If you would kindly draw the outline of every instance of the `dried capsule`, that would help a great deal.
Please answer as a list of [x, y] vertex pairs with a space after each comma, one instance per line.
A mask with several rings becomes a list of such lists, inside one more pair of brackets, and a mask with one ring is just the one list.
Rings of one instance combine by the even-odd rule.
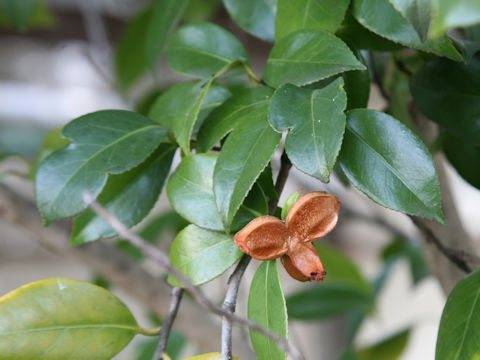
[[282, 256], [282, 263], [289, 274], [294, 278], [300, 281], [323, 280], [326, 273], [322, 263], [311, 242], [329, 233], [337, 224], [340, 203], [337, 197], [329, 193], [317, 191], [305, 194], [294, 203], [288, 212], [285, 223], [273, 216], [264, 216], [254, 219], [235, 235], [233, 240], [241, 250], [258, 260], [270, 260]]

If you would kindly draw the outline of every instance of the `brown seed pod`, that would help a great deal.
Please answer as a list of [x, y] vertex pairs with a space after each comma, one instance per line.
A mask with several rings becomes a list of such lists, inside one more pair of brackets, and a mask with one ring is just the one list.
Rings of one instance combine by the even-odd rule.
[[332, 230], [337, 223], [340, 203], [336, 196], [323, 192], [309, 192], [297, 200], [288, 212], [285, 223], [273, 216], [264, 216], [254, 219], [235, 235], [233, 240], [241, 250], [258, 260], [270, 260], [282, 256], [282, 263], [289, 274], [294, 278], [300, 281], [323, 280], [326, 273], [319, 257], [310, 242], [324, 236]]

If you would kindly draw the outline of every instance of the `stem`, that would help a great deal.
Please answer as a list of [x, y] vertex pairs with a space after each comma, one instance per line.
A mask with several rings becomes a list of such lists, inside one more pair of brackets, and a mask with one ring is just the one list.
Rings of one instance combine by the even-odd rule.
[[208, 299], [199, 288], [192, 284], [190, 280], [185, 275], [174, 268], [171, 263], [167, 255], [157, 248], [153, 246], [131, 231], [114, 215], [108, 212], [105, 208], [95, 201], [93, 197], [87, 193], [84, 193], [83, 198], [84, 202], [100, 217], [109, 225], [113, 228], [118, 235], [140, 250], [143, 254], [176, 278], [183, 284], [185, 289], [190, 293], [199, 304], [215, 314], [229, 318], [232, 322], [236, 322], [257, 332], [272, 339], [277, 345], [280, 350], [286, 352], [295, 360], [304, 360], [304, 358], [297, 348], [289, 344], [284, 338], [273, 332], [259, 325], [255, 322], [235, 315], [222, 308], [217, 306]]
[[[230, 313], [234, 313], [236, 306], [236, 301], [241, 280], [248, 265], [251, 259], [249, 255], [244, 254], [228, 281], [228, 287], [222, 307], [224, 309]], [[227, 317], [223, 317], [222, 320], [222, 358], [224, 360], [232, 360], [232, 321]]]
[[[222, 308], [232, 314], [235, 312], [237, 297], [240, 283], [246, 269], [252, 257], [244, 254], [228, 281], [228, 287]], [[232, 319], [225, 316], [222, 320], [222, 360], [232, 360]], [[279, 199], [287, 180], [289, 171], [292, 165], [284, 150], [281, 157], [281, 166], [275, 184], [275, 188]], [[278, 199], [271, 199], [269, 206], [269, 214], [273, 215], [277, 207]]]
[[159, 340], [153, 359], [156, 360], [163, 360], [163, 355], [165, 351], [170, 333], [171, 329], [176, 317], [182, 299], [183, 293], [183, 288], [177, 287], [173, 287], [171, 293], [171, 299], [169, 307], [168, 313], [165, 318], [162, 326], [159, 333]]
[[253, 85], [258, 85], [262, 84], [262, 80], [256, 76], [256, 75], [253, 71], [247, 64], [243, 63], [242, 64], [242, 65], [250, 81]]

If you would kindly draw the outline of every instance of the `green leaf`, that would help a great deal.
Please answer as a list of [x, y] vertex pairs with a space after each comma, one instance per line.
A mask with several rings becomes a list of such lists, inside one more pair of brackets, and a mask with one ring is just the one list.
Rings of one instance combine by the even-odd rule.
[[350, 259], [334, 248], [323, 243], [316, 242], [314, 245], [316, 250], [322, 261], [327, 272], [327, 276], [324, 282], [320, 284], [316, 284], [306, 289], [287, 296], [287, 304], [289, 316], [293, 318], [308, 320], [328, 317], [347, 312], [355, 311], [366, 312], [371, 308], [373, 301], [373, 290], [371, 286], [361, 274], [356, 266]]
[[449, 161], [463, 178], [478, 189], [480, 189], [480, 145], [473, 145], [467, 144], [463, 141], [451, 136], [447, 136], [443, 142], [443, 149]]
[[277, 0], [223, 0], [224, 5], [230, 15], [237, 24], [245, 30], [253, 35], [258, 37], [263, 40], [273, 42], [275, 38], [275, 19], [277, 4]]
[[43, 160], [54, 151], [62, 148], [68, 145], [69, 140], [62, 137], [62, 128], [55, 128], [47, 133], [44, 138], [41, 146], [37, 153], [37, 155], [31, 165], [29, 174], [32, 180], [33, 180], [38, 167]]
[[205, 0], [201, 1], [189, 1], [187, 6], [183, 14], [182, 18], [182, 22], [187, 24], [190, 23], [196, 23], [208, 21], [210, 19], [214, 18], [221, 6], [221, 0]]
[[[147, 215], [157, 200], [169, 171], [176, 147], [171, 145], [163, 144], [143, 163], [131, 170], [122, 174], [110, 176], [103, 190], [98, 198], [98, 202], [106, 208], [110, 213], [115, 215], [122, 223], [129, 227], [135, 225]], [[101, 218], [90, 209], [75, 218], [72, 235], [71, 245], [76, 245], [102, 238], [111, 237], [116, 235], [115, 231]]]
[[253, 117], [263, 116], [265, 112], [265, 107], [269, 104], [271, 96], [273, 92], [269, 87], [263, 87], [248, 88], [240, 90], [227, 100], [219, 107], [214, 110], [205, 121], [200, 130], [198, 135], [197, 152], [206, 152], [212, 148], [224, 137], [238, 125]]
[[[208, 353], [190, 357], [183, 359], [184, 360], [222, 360], [222, 354], [217, 352], [211, 352], [213, 353]], [[232, 357], [232, 360], [240, 360], [236, 357]]]
[[438, 178], [430, 155], [422, 141], [406, 127], [395, 119], [386, 114], [371, 110], [360, 109], [348, 111], [347, 116], [347, 125], [341, 152], [339, 159], [342, 169], [353, 184], [372, 199], [381, 205], [404, 213], [421, 216], [444, 223], [441, 207], [441, 202]]
[[[170, 251], [170, 260], [173, 266], [187, 277], [195, 285], [199, 285], [207, 282], [219, 276], [240, 259], [243, 254], [233, 241], [232, 236], [227, 234], [204, 229], [192, 224], [188, 226], [178, 234], [172, 244]], [[184, 286], [177, 279], [170, 275], [168, 278], [169, 283], [174, 286]]]
[[248, 118], [237, 126], [224, 143], [215, 166], [213, 184], [216, 202], [225, 227], [229, 228], [233, 218], [255, 181], [268, 164], [275, 150], [281, 139], [281, 134], [274, 131], [270, 126], [267, 119], [269, 102], [267, 102], [254, 112], [249, 114]]
[[345, 111], [347, 100], [346, 94], [343, 88], [343, 79], [340, 78], [323, 88], [315, 90], [299, 88], [290, 84], [284, 85], [277, 90], [271, 100], [269, 119], [270, 123], [275, 130], [280, 131], [290, 129], [285, 142], [285, 149], [289, 158], [298, 169], [324, 182], [328, 182], [341, 146], [345, 125]]
[[169, 34], [178, 22], [188, 1], [189, 0], [156, 0], [148, 26], [145, 38], [139, 38], [136, 40], [140, 42], [145, 41], [145, 45], [146, 59], [149, 66], [153, 69], [155, 69], [162, 55]]
[[201, 227], [213, 230], [224, 230], [220, 213], [218, 212], [213, 191], [213, 179], [214, 169], [217, 158], [217, 154], [197, 154], [185, 157], [170, 178], [167, 184], [167, 194], [171, 205], [175, 211], [190, 222]]
[[299, 86], [305, 85], [334, 75], [343, 72], [351, 70], [365, 70], [364, 65], [357, 60], [351, 51], [343, 41], [328, 32], [320, 30], [301, 30], [290, 33], [275, 44], [269, 56], [264, 73], [264, 79], [266, 83], [274, 87], [289, 83]]
[[174, 86], [159, 96], [152, 107], [149, 116], [166, 128], [172, 129], [175, 137], [183, 152], [187, 155], [190, 151], [190, 140], [196, 123], [199, 119], [202, 108], [209, 111], [218, 103], [218, 98], [227, 97], [228, 91], [219, 85], [212, 86], [212, 77], [209, 80], [181, 83]]
[[[262, 262], [258, 268], [251, 283], [248, 304], [248, 318], [256, 322], [261, 326], [277, 334], [286, 339], [288, 338], [287, 311], [284, 297], [280, 282], [276, 260]], [[259, 360], [277, 360], [286, 359], [286, 354], [279, 349], [274, 341], [250, 329], [250, 334], [252, 345]]]
[[245, 63], [249, 62], [247, 53], [241, 42], [232, 34], [220, 26], [210, 23], [201, 23], [199, 24], [192, 24], [184, 26], [175, 32], [168, 41], [167, 56], [169, 66], [176, 72], [186, 75], [201, 78], [206, 78], [216, 73], [233, 61], [240, 60]]
[[300, 194], [300, 192], [298, 191], [296, 192], [295, 192], [287, 198], [281, 212], [281, 217], [282, 221], [285, 221], [287, 214], [291, 207], [297, 200]]
[[468, 65], [443, 59], [437, 59], [426, 64], [410, 79], [410, 89], [415, 102], [423, 113], [432, 120], [444, 126], [453, 135], [465, 141], [466, 143], [480, 145], [480, 76], [480, 56], [475, 56]]
[[314, 29], [325, 30], [334, 32], [340, 25], [351, 0], [324, 0], [320, 1], [304, 0], [291, 1], [289, 0], [278, 0], [277, 9], [277, 13], [275, 23], [275, 36], [277, 41], [290, 32], [301, 29]]
[[152, 7], [148, 6], [142, 11], [135, 15], [127, 24], [126, 28], [118, 42], [115, 49], [114, 60], [114, 69], [117, 81], [122, 90], [127, 90], [144, 73], [148, 66], [145, 48], [145, 43], [144, 39], [146, 39], [151, 18], [152, 18]]
[[101, 359], [110, 359], [127, 345], [139, 329], [134, 317], [122, 301], [109, 291], [95, 285], [75, 280], [57, 278], [39, 281], [25, 285], [7, 294], [0, 298], [0, 351], [3, 359], [65, 359], [69, 358], [84, 359], [92, 358]]
[[138, 114], [126, 111], [116, 110], [104, 110], [82, 116], [72, 121], [66, 125], [63, 131], [63, 136], [72, 140], [68, 146], [49, 155], [40, 165], [37, 172], [35, 182], [35, 189], [37, 206], [46, 224], [53, 220], [65, 218], [75, 215], [85, 209], [86, 205], [82, 199], [83, 193], [87, 192], [96, 199], [106, 184], [108, 174], [120, 174], [134, 168], [147, 158], [158, 146], [162, 142], [166, 141], [166, 131], [153, 121]]
[[392, 5], [413, 27], [419, 36], [422, 42], [426, 40], [427, 38], [431, 20], [431, 0], [389, 0]]
[[232, 222], [231, 228], [232, 232], [236, 231], [243, 228], [246, 224], [255, 218], [264, 215], [268, 215], [268, 200], [266, 195], [261, 187], [259, 179], [253, 186], [235, 216]]
[[350, 8], [346, 13], [345, 18], [336, 33], [336, 35], [349, 45], [351, 48], [381, 51], [395, 51], [403, 48], [403, 46], [382, 37], [369, 30], [360, 24], [353, 16]]
[[271, 164], [268, 164], [264, 171], [261, 173], [257, 181], [257, 182], [261, 187], [266, 196], [267, 196], [268, 200], [278, 200], [279, 198], [273, 181], [273, 177]]
[[457, 27], [468, 27], [480, 23], [480, 2], [477, 0], [432, 0], [433, 16], [432, 27], [430, 33], [432, 37], [440, 36], [448, 30]]
[[449, 295], [441, 317], [436, 348], [435, 360], [447, 360], [474, 359], [480, 357], [480, 349], [478, 345], [478, 334], [480, 330], [480, 323], [478, 319], [480, 315], [480, 270], [476, 270], [461, 280], [454, 288]]
[[394, 42], [420, 50], [433, 53], [437, 55], [444, 56], [460, 61], [463, 60], [461, 56], [451, 43], [447, 36], [440, 37], [434, 40], [428, 39], [423, 43], [414, 27], [395, 9], [389, 1], [383, 0], [357, 0], [353, 2], [353, 14], [358, 21], [365, 27], [371, 31]]
[[396, 360], [400, 358], [407, 346], [409, 338], [410, 333], [410, 329], [406, 329], [391, 336], [370, 347], [358, 350], [357, 353], [360, 360]]
[[40, 0], [24, 0], [20, 1], [16, 0], [0, 0], [0, 10], [3, 16], [7, 21], [9, 23], [14, 26], [19, 30], [25, 30], [27, 27], [34, 14], [36, 9], [40, 4]]

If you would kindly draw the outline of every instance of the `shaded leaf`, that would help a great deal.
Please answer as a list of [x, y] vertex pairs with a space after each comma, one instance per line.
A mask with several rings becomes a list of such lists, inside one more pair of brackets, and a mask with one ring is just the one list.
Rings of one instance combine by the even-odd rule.
[[95, 285], [75, 280], [57, 278], [39, 281], [25, 285], [7, 294], [0, 298], [0, 351], [3, 359], [35, 359], [41, 357], [46, 359], [91, 358], [93, 353], [97, 359], [110, 359], [127, 345], [139, 329], [133, 316], [125, 304], [109, 291]]
[[392, 41], [424, 51], [451, 58], [459, 61], [463, 59], [453, 46], [447, 36], [442, 36], [434, 40], [428, 39], [424, 42], [422, 42], [415, 29], [392, 5], [389, 1], [383, 0], [357, 0], [353, 2], [353, 14], [358, 21], [365, 27], [375, 33]]
[[400, 358], [407, 346], [409, 338], [410, 333], [410, 329], [406, 329], [391, 336], [370, 347], [358, 350], [357, 353], [360, 360], [396, 360]]
[[320, 30], [301, 30], [290, 33], [275, 44], [269, 56], [264, 73], [264, 79], [266, 83], [274, 87], [289, 83], [299, 86], [305, 85], [334, 75], [343, 72], [351, 70], [361, 70], [365, 69], [364, 65], [359, 62], [343, 41], [328, 32]]
[[148, 66], [147, 58], [145, 48], [145, 42], [143, 41], [147, 36], [149, 26], [152, 15], [152, 7], [148, 6], [142, 11], [135, 15], [128, 23], [120, 39], [115, 48], [114, 61], [114, 69], [117, 81], [121, 89], [126, 90], [135, 83], [146, 70]]
[[233, 218], [254, 183], [268, 164], [281, 138], [281, 134], [274, 131], [270, 126], [267, 119], [269, 103], [265, 104], [237, 126], [224, 143], [215, 166], [213, 184], [216, 202], [224, 224], [226, 228], [230, 227]]
[[277, 4], [277, 0], [223, 0], [224, 5], [230, 15], [236, 23], [245, 30], [253, 35], [258, 37], [263, 40], [273, 42], [275, 38], [275, 19]]
[[146, 59], [149, 66], [153, 69], [157, 66], [163, 52], [170, 31], [175, 27], [179, 20], [188, 1], [189, 0], [156, 0], [153, 7], [152, 14], [147, 29], [146, 36], [143, 38], [139, 38], [136, 40], [140, 42], [145, 41], [145, 45]]
[[432, 120], [444, 126], [453, 135], [463, 140], [467, 143], [480, 145], [480, 76], [480, 56], [475, 56], [468, 65], [443, 59], [438, 59], [425, 64], [410, 80], [410, 89], [415, 102], [423, 113]]
[[240, 60], [245, 63], [248, 63], [248, 54], [240, 41], [232, 34], [220, 26], [210, 23], [202, 23], [198, 24], [192, 24], [184, 26], [175, 32], [168, 41], [167, 56], [169, 66], [175, 71], [185, 75], [201, 78], [206, 78], [216, 73], [230, 63], [236, 60]]
[[170, 203], [174, 210], [190, 222], [204, 228], [215, 230], [224, 230], [222, 220], [217, 208], [213, 191], [213, 177], [214, 169], [217, 158], [217, 154], [197, 154], [185, 157], [170, 178], [167, 184], [167, 193]]
[[[172, 244], [170, 251], [170, 260], [173, 266], [187, 277], [195, 285], [199, 285], [209, 281], [219, 276], [240, 259], [243, 254], [232, 240], [232, 236], [222, 233], [204, 229], [192, 224], [188, 226], [178, 234]], [[182, 283], [170, 275], [168, 278], [169, 283], [174, 286], [182, 286]]]
[[253, 186], [238, 211], [235, 215], [231, 227], [231, 231], [234, 232], [238, 230], [243, 228], [246, 224], [255, 218], [264, 215], [268, 215], [268, 201], [267, 197], [262, 188], [258, 180]]
[[166, 141], [166, 131], [153, 121], [138, 114], [126, 111], [114, 110], [105, 110], [85, 115], [74, 120], [64, 127], [63, 136], [72, 140], [68, 146], [49, 155], [39, 166], [35, 180], [35, 189], [37, 206], [46, 224], [52, 220], [66, 218], [77, 214], [86, 208], [82, 196], [85, 191], [95, 198], [99, 195], [106, 183], [108, 174], [120, 174], [133, 168], [138, 165], [150, 155], [160, 143]]
[[208, 21], [214, 17], [221, 7], [221, 0], [205, 0], [201, 1], [189, 1], [187, 6], [183, 14], [182, 18], [182, 22], [187, 23], [196, 23]]
[[411, 24], [419, 36], [422, 42], [426, 40], [429, 30], [431, 19], [431, 0], [389, 0], [395, 9], [400, 12], [405, 19]]
[[478, 320], [480, 313], [480, 270], [476, 270], [461, 280], [454, 288], [449, 295], [441, 317], [436, 346], [436, 360], [469, 359], [476, 359], [480, 354], [480, 349], [478, 345], [478, 336], [480, 324]]
[[478, 189], [480, 189], [480, 145], [473, 145], [467, 144], [463, 141], [451, 136], [447, 136], [443, 142], [443, 148], [446, 155], [451, 164], [452, 164], [460, 175], [467, 181]]
[[[277, 262], [273, 260], [262, 262], [258, 268], [251, 283], [248, 304], [248, 318], [256, 322], [261, 326], [287, 339], [288, 335], [287, 316], [287, 311], [284, 297], [280, 282], [278, 271]], [[250, 329], [250, 335], [253, 347], [259, 360], [269, 360], [286, 359], [286, 354], [279, 349], [274, 341]]]
[[284, 85], [277, 90], [273, 96], [270, 107], [269, 120], [273, 128], [278, 131], [290, 129], [285, 142], [285, 149], [289, 158], [298, 169], [324, 182], [328, 181], [340, 149], [345, 128], [345, 118], [344, 111], [346, 107], [347, 98], [343, 86], [343, 79], [338, 79], [325, 87], [317, 90], [299, 88], [290, 84]]
[[443, 222], [439, 184], [433, 162], [424, 144], [406, 127], [395, 119], [386, 114], [371, 110], [359, 109], [348, 111], [347, 116], [347, 125], [341, 152], [339, 159], [343, 170], [353, 184], [372, 199], [383, 206], [409, 214], [421, 216]]
[[[98, 202], [108, 211], [115, 216], [124, 224], [129, 227], [136, 224], [146, 216], [156, 203], [164, 182], [169, 172], [172, 160], [176, 147], [164, 144], [159, 147], [144, 163], [125, 173], [109, 177], [105, 186], [98, 198]], [[117, 234], [102, 218], [95, 214], [92, 210], [88, 210], [75, 218], [71, 241], [71, 245], [76, 245], [104, 237], [111, 237]]]
[[271, 164], [268, 164], [264, 171], [261, 173], [257, 181], [257, 182], [261, 187], [268, 199], [269, 200], [278, 200], [278, 196], [273, 179], [272, 169]]
[[252, 117], [264, 116], [265, 112], [265, 107], [268, 106], [273, 91], [267, 87], [256, 87], [254, 88], [248, 88], [240, 90], [219, 107], [213, 111], [205, 121], [199, 132], [197, 147], [197, 151], [202, 152], [206, 152], [212, 148], [225, 136], [235, 128], [237, 124], [240, 124]]
[[457, 27], [468, 27], [480, 23], [480, 2], [477, 0], [432, 0], [433, 15], [432, 28], [430, 34], [434, 37], [442, 35], [448, 30]]
[[347, 312], [358, 311], [362, 313], [366, 312], [371, 308], [373, 301], [373, 290], [370, 285], [361, 274], [356, 266], [350, 259], [334, 248], [323, 243], [316, 242], [315, 248], [322, 261], [327, 272], [327, 276], [323, 283], [312, 286], [304, 290], [292, 294], [287, 297], [287, 301], [288, 313], [290, 317], [306, 320], [329, 317]]
[[152, 107], [149, 117], [156, 121], [164, 127], [173, 130], [174, 135], [183, 152], [187, 155], [190, 151], [190, 139], [197, 121], [199, 121], [201, 110], [210, 111], [218, 104], [219, 99], [228, 97], [229, 93], [226, 89], [219, 85], [212, 85], [212, 79], [195, 82], [187, 82], [178, 84], [161, 94]]
[[277, 9], [277, 13], [275, 23], [275, 37], [277, 41], [290, 32], [301, 29], [314, 29], [325, 30], [334, 32], [340, 25], [351, 0], [323, 0], [319, 1], [305, 0], [289, 1], [291, 0], [278, 0]]
[[25, 30], [27, 27], [34, 14], [36, 9], [40, 4], [40, 0], [24, 0], [20, 1], [16, 0], [0, 0], [0, 10], [3, 16], [7, 22], [15, 27], [19, 30]]

